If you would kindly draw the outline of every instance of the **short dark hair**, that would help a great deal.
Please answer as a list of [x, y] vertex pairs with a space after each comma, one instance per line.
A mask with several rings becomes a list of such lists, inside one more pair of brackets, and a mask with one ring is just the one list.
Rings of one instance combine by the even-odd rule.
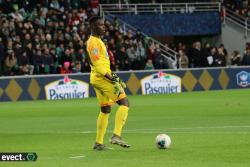
[[97, 21], [103, 19], [99, 16], [92, 16], [89, 20], [89, 24], [92, 25]]

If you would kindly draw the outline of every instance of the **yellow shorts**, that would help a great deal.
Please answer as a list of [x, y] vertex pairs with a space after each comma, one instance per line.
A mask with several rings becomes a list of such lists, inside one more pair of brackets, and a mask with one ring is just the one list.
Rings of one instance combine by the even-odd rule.
[[102, 80], [97, 82], [92, 83], [92, 84], [94, 87], [95, 93], [96, 91], [96, 96], [98, 100], [100, 106], [110, 106], [117, 102], [117, 101], [122, 99], [126, 97], [126, 95], [124, 89], [120, 95], [118, 95], [114, 93], [115, 91], [114, 85], [109, 81], [107, 80]]

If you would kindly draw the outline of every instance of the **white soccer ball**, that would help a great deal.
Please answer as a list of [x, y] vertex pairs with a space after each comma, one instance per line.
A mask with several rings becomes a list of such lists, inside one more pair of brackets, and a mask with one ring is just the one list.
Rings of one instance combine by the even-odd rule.
[[157, 148], [162, 149], [166, 149], [170, 148], [171, 142], [171, 138], [166, 134], [161, 134], [157, 135], [155, 142], [157, 147]]

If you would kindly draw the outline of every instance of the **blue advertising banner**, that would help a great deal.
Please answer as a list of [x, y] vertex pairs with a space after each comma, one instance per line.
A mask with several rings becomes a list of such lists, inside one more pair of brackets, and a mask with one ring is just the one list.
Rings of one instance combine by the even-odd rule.
[[[118, 75], [126, 82], [127, 86], [126, 93], [129, 95], [165, 94], [178, 93], [190, 91], [206, 91], [211, 90], [234, 89], [239, 89], [250, 88], [250, 67], [237, 67], [233, 68], [214, 68], [198, 69], [176, 70], [164, 70], [144, 71], [140, 71], [118, 72]], [[58, 75], [34, 76], [0, 77], [0, 102], [7, 101], [37, 100], [50, 100], [73, 99], [81, 99], [96, 96], [93, 88], [89, 82], [89, 73], [85, 74]]]

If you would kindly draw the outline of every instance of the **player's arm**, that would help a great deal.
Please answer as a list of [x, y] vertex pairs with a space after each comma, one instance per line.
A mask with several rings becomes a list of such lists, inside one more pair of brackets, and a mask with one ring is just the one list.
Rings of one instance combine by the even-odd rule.
[[113, 82], [114, 80], [112, 76], [110, 76], [112, 75], [107, 72], [104, 76], [108, 79]]
[[104, 69], [100, 60], [100, 50], [98, 46], [96, 45], [92, 45], [88, 50], [89, 56], [89, 60], [91, 65], [94, 66], [95, 66], [96, 72], [104, 76], [111, 81], [113, 81], [113, 76], [112, 78], [111, 74], [109, 74], [105, 68]]
[[98, 73], [106, 77], [107, 79], [106, 75], [108, 74], [108, 72], [104, 67], [103, 69], [102, 61], [100, 59], [101, 53], [99, 48], [97, 44], [92, 44], [87, 48], [89, 56], [90, 64], [95, 67], [97, 73]]
[[106, 69], [107, 68], [103, 68], [102, 61], [100, 59], [100, 52], [101, 54], [99, 47], [95, 44], [96, 45], [91, 45], [89, 49], [88, 50], [90, 58], [91, 63], [95, 68], [97, 73], [101, 74], [102, 75], [108, 79], [112, 82], [113, 82], [114, 86], [116, 90], [116, 93], [119, 94], [123, 91], [122, 88], [126, 88], [126, 84], [115, 74], [114, 73], [110, 74]]

